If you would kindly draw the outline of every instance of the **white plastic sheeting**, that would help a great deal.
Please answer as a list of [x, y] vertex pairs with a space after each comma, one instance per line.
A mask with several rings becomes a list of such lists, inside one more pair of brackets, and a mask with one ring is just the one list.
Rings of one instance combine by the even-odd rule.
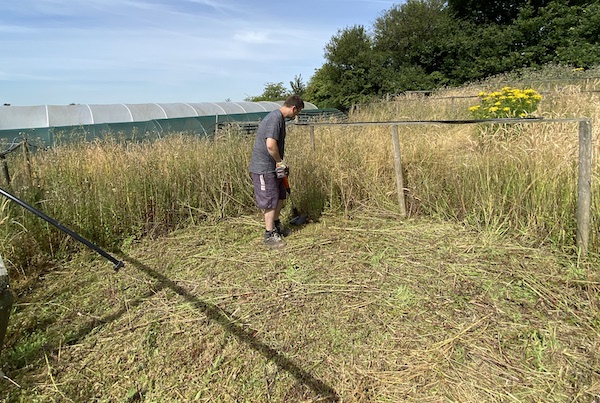
[[[160, 119], [170, 119], [190, 117], [227, 115], [263, 112], [268, 112], [279, 108], [284, 102], [255, 102], [243, 101], [241, 102], [190, 103], [174, 103], [116, 104], [85, 104], [63, 105], [17, 106], [0, 106], [0, 130], [11, 130], [93, 125], [102, 124], [136, 122], [142, 122]], [[305, 102], [305, 110], [318, 109], [314, 104]]]

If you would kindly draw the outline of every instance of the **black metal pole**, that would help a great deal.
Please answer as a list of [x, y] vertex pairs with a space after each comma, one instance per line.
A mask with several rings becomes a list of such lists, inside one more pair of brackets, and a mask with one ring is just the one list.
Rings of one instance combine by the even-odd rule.
[[84, 244], [113, 263], [115, 271], [124, 266], [124, 262], [118, 260], [94, 244], [68, 228], [18, 198], [11, 194], [0, 188], [0, 194], [8, 198], [39, 217], [43, 219], [52, 225]]

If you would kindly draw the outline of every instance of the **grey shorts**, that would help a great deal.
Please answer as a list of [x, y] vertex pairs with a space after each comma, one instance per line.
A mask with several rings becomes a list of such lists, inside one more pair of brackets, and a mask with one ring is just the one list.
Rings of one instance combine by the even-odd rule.
[[284, 185], [282, 179], [278, 179], [274, 173], [259, 174], [251, 173], [251, 175], [254, 187], [254, 194], [257, 206], [260, 209], [273, 209], [277, 207], [279, 200], [286, 200], [286, 190]]

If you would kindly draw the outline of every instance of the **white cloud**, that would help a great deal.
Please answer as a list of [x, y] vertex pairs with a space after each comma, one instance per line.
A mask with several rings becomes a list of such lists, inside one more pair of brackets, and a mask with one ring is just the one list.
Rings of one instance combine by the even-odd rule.
[[277, 41], [270, 39], [268, 33], [259, 31], [246, 31], [244, 32], [238, 32], [234, 34], [233, 39], [237, 41], [244, 42], [252, 44], [263, 44], [276, 43]]

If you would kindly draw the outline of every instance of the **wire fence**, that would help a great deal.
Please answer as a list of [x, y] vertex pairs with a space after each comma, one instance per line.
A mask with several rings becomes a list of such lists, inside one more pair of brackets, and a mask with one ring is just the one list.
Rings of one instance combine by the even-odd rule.
[[398, 133], [398, 126], [435, 125], [433, 124], [452, 125], [481, 124], [504, 124], [525, 123], [529, 124], [556, 123], [578, 123], [579, 136], [578, 149], [578, 169], [576, 221], [577, 223], [576, 242], [580, 257], [588, 256], [591, 222], [592, 188], [592, 123], [590, 118], [567, 118], [555, 119], [533, 118], [501, 118], [496, 119], [438, 120], [422, 120], [375, 122], [328, 123], [324, 122], [318, 123], [300, 123], [301, 126], [308, 126], [310, 130], [310, 142], [312, 150], [315, 150], [315, 128], [325, 126], [390, 126], [394, 153], [394, 160], [398, 203], [401, 215], [406, 216], [404, 181], [401, 154], [401, 150]]
[[[409, 120], [378, 122], [296, 122], [297, 126], [308, 126], [310, 130], [310, 147], [315, 150], [315, 128], [325, 126], [390, 126], [394, 153], [394, 160], [399, 209], [402, 215], [406, 216], [405, 197], [405, 192], [400, 144], [398, 136], [398, 126], [431, 125], [439, 124], [446, 125], [493, 124], [512, 124], [516, 123], [537, 124], [560, 123], [579, 123], [577, 207], [576, 217], [577, 227], [576, 241], [581, 257], [588, 254], [590, 231], [592, 190], [592, 124], [590, 118], [569, 118], [555, 119], [533, 118], [505, 118], [499, 119], [432, 120]], [[8, 148], [0, 153], [5, 184], [10, 188], [11, 178], [6, 158], [7, 154], [14, 152], [22, 148], [29, 177], [32, 181], [33, 176], [31, 171], [30, 154], [31, 145], [26, 138], [15, 138]]]

